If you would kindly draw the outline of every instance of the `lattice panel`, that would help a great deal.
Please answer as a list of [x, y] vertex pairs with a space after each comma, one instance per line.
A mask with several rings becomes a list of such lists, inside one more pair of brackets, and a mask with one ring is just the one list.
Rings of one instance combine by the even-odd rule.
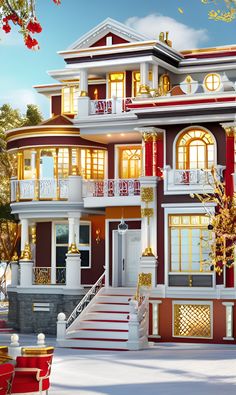
[[211, 305], [204, 305], [178, 304], [174, 304], [174, 336], [183, 337], [207, 338], [211, 337]]

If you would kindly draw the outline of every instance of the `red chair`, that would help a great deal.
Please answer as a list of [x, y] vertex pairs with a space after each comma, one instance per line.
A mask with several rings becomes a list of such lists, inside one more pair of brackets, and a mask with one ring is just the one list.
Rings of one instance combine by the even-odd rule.
[[0, 365], [0, 395], [4, 395], [11, 394], [11, 389], [14, 372], [14, 367], [13, 365], [9, 363], [5, 363], [5, 364]]
[[46, 348], [34, 348], [22, 349], [23, 356], [16, 357], [16, 361], [15, 374], [12, 385], [12, 394], [25, 394], [30, 393], [41, 394], [44, 390], [48, 395], [48, 390], [50, 386], [50, 382], [49, 380], [53, 355], [54, 347], [50, 347]]

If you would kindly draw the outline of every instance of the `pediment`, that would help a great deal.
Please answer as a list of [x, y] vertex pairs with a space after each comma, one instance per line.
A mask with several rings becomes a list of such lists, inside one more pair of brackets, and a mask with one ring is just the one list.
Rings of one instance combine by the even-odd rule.
[[115, 43], [124, 43], [144, 41], [148, 40], [149, 38], [136, 32], [135, 30], [121, 23], [110, 18], [108, 18], [92, 29], [71, 45], [67, 50], [74, 50], [84, 48], [89, 48], [94, 46], [103, 45], [103, 41], [105, 41], [105, 39], [109, 34], [115, 38]]

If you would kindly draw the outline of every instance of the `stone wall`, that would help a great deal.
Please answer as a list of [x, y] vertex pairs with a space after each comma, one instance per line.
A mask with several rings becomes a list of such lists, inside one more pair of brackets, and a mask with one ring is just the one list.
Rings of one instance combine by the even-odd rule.
[[[42, 332], [46, 334], [56, 335], [56, 330], [57, 316], [59, 312], [64, 312], [68, 318], [75, 307], [84, 296], [84, 292], [76, 295], [54, 294], [40, 294], [20, 293], [8, 291], [9, 304], [8, 325], [18, 332], [21, 333], [38, 333]], [[49, 311], [34, 311], [34, 303], [49, 303]]]

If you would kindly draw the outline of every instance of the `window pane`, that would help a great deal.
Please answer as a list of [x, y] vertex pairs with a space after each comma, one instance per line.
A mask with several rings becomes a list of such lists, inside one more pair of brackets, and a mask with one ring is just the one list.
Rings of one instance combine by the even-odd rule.
[[56, 244], [68, 244], [68, 238], [69, 228], [67, 224], [56, 224]]
[[80, 225], [80, 231], [79, 244], [89, 244], [90, 232], [89, 233], [90, 228], [89, 225]]
[[57, 246], [56, 249], [56, 266], [59, 267], [64, 267], [65, 265], [66, 254], [68, 251], [68, 247], [62, 246]]
[[82, 250], [81, 252], [80, 250], [81, 256], [81, 267], [89, 267], [89, 251], [87, 250]]

